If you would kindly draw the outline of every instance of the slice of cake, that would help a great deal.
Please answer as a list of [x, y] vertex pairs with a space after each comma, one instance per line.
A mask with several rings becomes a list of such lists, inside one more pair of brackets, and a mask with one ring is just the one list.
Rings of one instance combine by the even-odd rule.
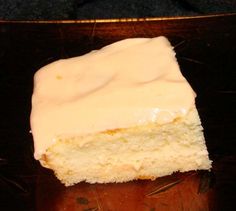
[[34, 76], [34, 90], [32, 98], [31, 127], [34, 140], [35, 152], [35, 157], [45, 167], [52, 169], [59, 180], [67, 186], [83, 181], [94, 183], [123, 182], [138, 179], [154, 179], [178, 171], [183, 172], [191, 170], [204, 169], [209, 170], [211, 165], [205, 143], [200, 120], [195, 105], [195, 93], [181, 73], [172, 47], [165, 37], [139, 38], [127, 39], [114, 43], [96, 51], [92, 51], [83, 56], [57, 61], [42, 68]]

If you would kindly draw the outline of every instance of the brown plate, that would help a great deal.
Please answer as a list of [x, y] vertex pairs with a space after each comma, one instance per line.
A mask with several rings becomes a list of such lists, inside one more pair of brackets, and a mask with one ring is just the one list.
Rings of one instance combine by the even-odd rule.
[[[236, 196], [236, 143], [235, 130], [236, 84], [235, 80], [236, 62], [236, 14], [200, 17], [105, 20], [18, 22], [13, 22], [0, 21], [0, 92], [1, 96], [0, 147], [0, 210], [122, 210], [192, 210], [235, 210], [234, 203]], [[214, 162], [212, 172], [197, 172], [179, 173], [152, 181], [147, 180], [130, 182], [121, 184], [91, 184], [81, 183], [69, 188], [64, 187], [53, 175], [51, 171], [42, 168], [33, 158], [33, 144], [29, 124], [29, 117], [31, 106], [31, 97], [33, 85], [33, 75], [37, 69], [55, 60], [80, 55], [119, 40], [132, 37], [154, 37], [160, 35], [167, 36], [175, 48], [180, 66], [183, 73], [198, 95], [197, 100], [197, 105], [205, 131], [206, 140], [210, 155]]]

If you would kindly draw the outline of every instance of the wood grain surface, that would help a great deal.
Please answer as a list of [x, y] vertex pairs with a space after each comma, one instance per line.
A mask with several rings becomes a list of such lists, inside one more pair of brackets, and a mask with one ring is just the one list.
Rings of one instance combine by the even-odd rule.
[[[116, 210], [120, 211], [133, 210], [191, 210], [235, 210], [236, 188], [236, 138], [235, 134], [236, 80], [236, 14], [206, 17], [158, 19], [94, 21], [75, 22], [71, 21], [59, 22], [0, 22], [0, 91], [1, 101], [0, 110], [1, 114], [0, 129], [0, 210], [96, 210]], [[178, 173], [152, 181], [136, 181], [120, 184], [91, 184], [81, 183], [69, 188], [64, 187], [54, 176], [50, 170], [43, 169], [33, 157], [33, 141], [30, 133], [29, 118], [31, 106], [31, 97], [33, 86], [33, 74], [41, 67], [58, 59], [81, 55], [92, 50], [125, 38], [136, 37], [154, 37], [160, 35], [167, 36], [174, 46], [182, 72], [197, 93], [197, 105], [203, 125], [207, 144], [210, 156], [213, 161], [213, 168], [211, 172], [190, 172], [182, 174]]]

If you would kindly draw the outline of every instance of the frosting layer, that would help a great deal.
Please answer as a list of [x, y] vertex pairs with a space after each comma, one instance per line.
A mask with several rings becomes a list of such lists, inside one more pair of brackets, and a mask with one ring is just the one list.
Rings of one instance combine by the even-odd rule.
[[31, 128], [34, 140], [35, 150], [35, 158], [39, 159], [46, 149], [55, 142], [58, 138], [67, 136], [71, 137], [84, 135], [113, 129], [130, 127], [155, 122], [159, 124], [164, 124], [172, 121], [177, 118], [185, 115], [194, 105], [195, 93], [181, 73], [172, 47], [168, 40], [164, 37], [158, 37], [154, 38], [138, 38], [126, 39], [115, 43], [81, 56], [54, 62], [44, 67], [37, 71], [34, 77], [34, 89], [32, 99]]

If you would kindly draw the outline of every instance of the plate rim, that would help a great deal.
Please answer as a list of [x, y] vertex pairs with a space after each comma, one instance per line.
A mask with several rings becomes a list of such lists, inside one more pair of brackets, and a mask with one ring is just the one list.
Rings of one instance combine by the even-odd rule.
[[178, 20], [182, 20], [189, 19], [187, 20], [195, 19], [199, 19], [223, 17], [227, 17], [229, 16], [236, 17], [236, 12], [234, 13], [221, 13], [204, 15], [188, 16], [178, 16], [158, 17], [153, 17], [133, 18], [125, 18], [97, 19], [85, 19], [75, 20], [71, 19], [65, 20], [0, 20], [0, 24], [9, 23], [15, 23], [34, 24], [36, 23], [41, 24], [73, 24], [92, 23], [108, 23], [127, 22], [144, 22], [159, 21]]

